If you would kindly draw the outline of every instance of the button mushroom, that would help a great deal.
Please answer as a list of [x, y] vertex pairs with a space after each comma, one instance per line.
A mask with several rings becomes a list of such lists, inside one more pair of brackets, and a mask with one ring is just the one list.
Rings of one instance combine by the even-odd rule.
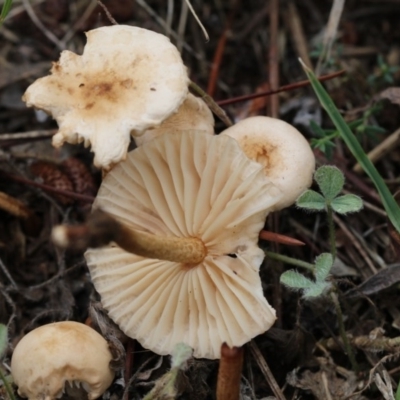
[[301, 133], [291, 125], [281, 120], [262, 116], [248, 118], [243, 120], [222, 132], [222, 134], [230, 136], [237, 140], [248, 157], [264, 166], [264, 172], [282, 194], [281, 200], [275, 204], [273, 210], [278, 210], [286, 207], [294, 203], [298, 196], [308, 188], [311, 184], [315, 166], [315, 157], [307, 141]]
[[51, 75], [39, 79], [28, 88], [23, 97], [28, 106], [32, 106], [50, 113], [59, 123], [59, 131], [53, 136], [53, 145], [59, 147], [65, 142], [73, 143], [84, 142], [85, 146], [91, 145], [95, 155], [94, 162], [96, 166], [107, 169], [125, 158], [131, 135], [139, 135], [148, 129], [158, 126], [178, 109], [188, 94], [188, 78], [186, 68], [176, 47], [164, 36], [148, 30], [130, 26], [116, 25], [98, 28], [87, 32], [87, 43], [81, 56], [69, 51], [63, 51], [59, 61], [52, 66]]
[[18, 387], [18, 394], [31, 400], [50, 400], [60, 397], [67, 383], [81, 385], [88, 394], [88, 399], [95, 399], [101, 396], [113, 381], [114, 372], [108, 367], [112, 357], [105, 339], [93, 329], [81, 323], [67, 321], [44, 325], [30, 332], [20, 340], [13, 353], [11, 364], [11, 371], [14, 382]]
[[[272, 183], [264, 175], [262, 167], [245, 156], [236, 141], [226, 136], [212, 136], [197, 132], [169, 132], [147, 143], [128, 154], [128, 158], [113, 168], [104, 179], [93, 208], [101, 208], [118, 220], [125, 228], [117, 237], [126, 250], [130, 229], [133, 242], [141, 235], [156, 248], [164, 249], [168, 254], [167, 261], [162, 259], [161, 249], [152, 259], [127, 252], [114, 244], [98, 249], [89, 249], [85, 255], [95, 287], [100, 294], [102, 303], [110, 316], [128, 336], [135, 338], [146, 348], [160, 354], [170, 354], [177, 343], [182, 342], [193, 348], [195, 357], [219, 358], [221, 346], [224, 341], [230, 347], [242, 345], [257, 335], [268, 330], [275, 320], [275, 313], [264, 297], [259, 274], [259, 267], [264, 257], [263, 251], [257, 246], [259, 232], [262, 228], [269, 210], [281, 198], [271, 195]], [[180, 256], [182, 247], [189, 251], [199, 243], [203, 253], [191, 259], [189, 255], [183, 262]], [[175, 251], [179, 257], [174, 260]]]

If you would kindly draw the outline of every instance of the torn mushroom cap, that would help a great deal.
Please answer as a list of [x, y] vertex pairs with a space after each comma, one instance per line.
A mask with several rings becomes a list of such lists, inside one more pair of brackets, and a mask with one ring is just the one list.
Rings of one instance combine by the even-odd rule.
[[111, 317], [129, 337], [135, 338], [146, 348], [160, 354], [170, 354], [176, 344], [182, 342], [194, 348], [194, 357], [219, 358], [222, 343], [227, 343], [230, 347], [242, 345], [257, 335], [269, 329], [275, 320], [275, 313], [264, 297], [259, 274], [259, 267], [264, 257], [263, 251], [257, 246], [259, 232], [262, 228], [269, 209], [280, 199], [270, 195], [272, 183], [264, 174], [261, 166], [247, 158], [236, 142], [227, 136], [211, 136], [196, 132], [171, 132], [163, 135], [129, 153], [127, 159], [111, 170], [104, 179], [94, 204], [95, 208], [100, 207], [130, 228], [162, 237], [200, 239], [207, 250], [204, 259], [197, 264], [150, 259], [131, 254], [114, 245], [98, 249], [89, 249], [85, 255], [96, 290], [100, 293], [103, 305]]
[[200, 131], [212, 135], [214, 134], [214, 120], [213, 115], [209, 108], [203, 100], [189, 93], [187, 97], [179, 109], [159, 126], [148, 130], [141, 136], [134, 137], [137, 147], [167, 132], [180, 130], [183, 131]]
[[27, 105], [41, 109], [51, 114], [59, 123], [59, 130], [53, 138], [53, 145], [59, 147], [65, 142], [73, 143], [84, 142], [85, 146], [91, 145], [95, 155], [94, 162], [96, 166], [108, 169], [114, 164], [125, 158], [131, 135], [135, 136], [150, 128], [157, 126], [177, 110], [187, 96], [189, 81], [186, 68], [176, 47], [164, 36], [148, 30], [130, 26], [116, 25], [95, 29], [87, 32], [87, 42], [82, 57], [69, 51], [63, 51], [59, 61], [52, 66], [51, 75], [39, 79], [28, 88], [23, 98]]
[[315, 158], [311, 148], [302, 134], [295, 128], [289, 124], [281, 120], [268, 117], [258, 116], [245, 119], [222, 132], [222, 134], [230, 136], [237, 140], [248, 157], [264, 166], [264, 170], [266, 175], [283, 195], [281, 200], [274, 205], [273, 210], [278, 210], [286, 207], [294, 203], [298, 196], [310, 186], [315, 168]]
[[21, 339], [14, 351], [11, 363], [11, 371], [14, 382], [18, 387], [18, 394], [31, 400], [36, 400], [40, 399], [49, 400], [60, 397], [67, 382], [79, 383], [88, 393], [88, 399], [95, 399], [100, 397], [113, 381], [114, 372], [108, 367], [112, 357], [105, 339], [93, 329], [81, 323], [66, 321], [45, 325], [33, 330]]

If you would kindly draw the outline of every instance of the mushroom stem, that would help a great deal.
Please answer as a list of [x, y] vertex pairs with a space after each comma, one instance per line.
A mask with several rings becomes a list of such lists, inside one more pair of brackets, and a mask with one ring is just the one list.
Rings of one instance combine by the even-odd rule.
[[53, 229], [52, 237], [54, 242], [61, 247], [67, 247], [79, 249], [103, 247], [113, 241], [128, 252], [144, 257], [188, 264], [197, 264], [203, 261], [207, 253], [204, 243], [200, 239], [193, 237], [184, 238], [161, 236], [135, 230], [119, 222], [109, 215], [98, 208], [90, 216], [86, 224], [75, 226], [69, 226], [61, 225]]
[[219, 366], [217, 385], [217, 400], [239, 400], [240, 394], [240, 386], [243, 358], [243, 347], [235, 347], [231, 348], [224, 342], [221, 347], [221, 358]]

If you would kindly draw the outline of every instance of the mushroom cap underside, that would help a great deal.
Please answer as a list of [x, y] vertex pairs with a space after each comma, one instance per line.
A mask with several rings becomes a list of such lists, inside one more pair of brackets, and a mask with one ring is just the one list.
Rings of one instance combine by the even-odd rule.
[[126, 252], [114, 245], [100, 249], [89, 249], [85, 254], [94, 284], [110, 316], [128, 336], [135, 338], [146, 348], [160, 354], [170, 354], [177, 343], [182, 342], [194, 348], [194, 357], [219, 358], [221, 345], [225, 342], [230, 346], [241, 346], [255, 336], [269, 329], [275, 320], [275, 313], [264, 297], [258, 270], [264, 255], [257, 245], [259, 232], [263, 227], [268, 210], [279, 200], [272, 184], [264, 175], [261, 166], [246, 157], [235, 141], [227, 136], [211, 136], [193, 132], [177, 133], [163, 135], [129, 153], [127, 159], [115, 167], [105, 178], [94, 204], [134, 229], [162, 236], [199, 237], [207, 248], [207, 255], [202, 263], [195, 266], [153, 259], [146, 259]]

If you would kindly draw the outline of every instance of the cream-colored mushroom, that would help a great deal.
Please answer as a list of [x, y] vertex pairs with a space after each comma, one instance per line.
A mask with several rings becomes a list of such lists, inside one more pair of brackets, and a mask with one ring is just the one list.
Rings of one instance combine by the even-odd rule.
[[212, 113], [209, 108], [203, 100], [189, 93], [187, 97], [176, 113], [175, 113], [167, 119], [159, 126], [155, 128], [147, 130], [143, 135], [134, 138], [137, 145], [139, 146], [167, 132], [180, 130], [183, 131], [200, 131], [212, 135], [214, 134], [214, 119]]
[[[269, 210], [281, 198], [271, 195], [272, 182], [264, 175], [262, 167], [245, 156], [236, 141], [227, 136], [212, 136], [197, 132], [169, 132], [135, 149], [126, 159], [111, 170], [104, 179], [94, 204], [94, 208], [102, 208], [126, 227], [117, 238], [124, 248], [129, 249], [128, 238], [131, 229], [133, 242], [143, 236], [145, 242], [154, 243], [155, 248], [163, 248], [168, 255], [167, 259], [147, 258], [130, 253], [113, 244], [99, 249], [89, 249], [85, 255], [96, 290], [100, 293], [102, 303], [109, 315], [129, 337], [135, 338], [146, 348], [160, 354], [170, 354], [177, 343], [182, 342], [194, 348], [194, 357], [219, 358], [222, 342], [231, 347], [240, 346], [269, 329], [275, 320], [275, 313], [264, 297], [259, 274], [259, 267], [264, 257], [263, 251], [257, 247], [258, 236]], [[194, 259], [179, 257], [192, 247], [198, 249], [204, 251]], [[178, 259], [170, 255], [176, 251]], [[156, 253], [161, 258], [164, 254]]]
[[101, 396], [113, 381], [114, 372], [108, 367], [112, 357], [105, 339], [93, 329], [81, 323], [67, 321], [44, 325], [30, 332], [20, 340], [13, 353], [11, 364], [11, 371], [14, 382], [18, 387], [18, 394], [31, 400], [51, 400], [60, 397], [67, 383], [80, 384], [87, 391], [89, 399], [95, 399]]
[[52, 66], [51, 75], [39, 79], [28, 88], [23, 98], [27, 104], [50, 113], [58, 122], [59, 130], [53, 138], [53, 145], [59, 147], [65, 142], [73, 143], [84, 142], [86, 146], [91, 145], [95, 155], [94, 163], [105, 170], [125, 158], [131, 135], [139, 135], [148, 129], [158, 126], [178, 109], [187, 96], [189, 81], [186, 68], [177, 49], [165, 36], [142, 28], [120, 25], [114, 25], [87, 31], [87, 43], [81, 56], [69, 51], [63, 51], [59, 61]]
[[262, 116], [246, 118], [221, 133], [230, 136], [237, 140], [243, 150], [249, 158], [263, 165], [266, 176], [271, 180], [276, 187], [275, 191], [283, 194], [280, 201], [273, 206], [274, 211], [284, 208], [294, 203], [298, 196], [310, 186], [315, 168], [315, 157], [307, 141], [301, 133], [291, 125], [281, 120]]

